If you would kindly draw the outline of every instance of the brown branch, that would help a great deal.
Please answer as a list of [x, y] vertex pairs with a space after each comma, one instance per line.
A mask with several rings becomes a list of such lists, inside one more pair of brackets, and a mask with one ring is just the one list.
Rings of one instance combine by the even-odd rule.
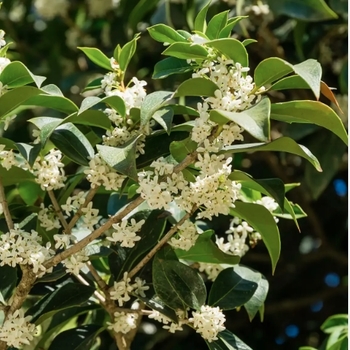
[[2, 206], [5, 219], [9, 231], [14, 228], [13, 220], [12, 219], [8, 206], [5, 193], [4, 188], [1, 177], [0, 178], [0, 203]]
[[55, 211], [65, 231], [67, 231], [68, 227], [67, 221], [65, 219], [60, 206], [58, 203], [54, 193], [52, 190], [47, 191]]

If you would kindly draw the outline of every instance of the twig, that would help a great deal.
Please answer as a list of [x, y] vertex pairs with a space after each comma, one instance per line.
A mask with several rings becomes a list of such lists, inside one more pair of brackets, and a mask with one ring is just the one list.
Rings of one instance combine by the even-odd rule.
[[[104, 304], [106, 300], [97, 290], [93, 292], [96, 297], [101, 303], [102, 304]], [[85, 285], [90, 286], [90, 284], [80, 275], [75, 275], [76, 279], [81, 283]]]
[[14, 226], [10, 212], [8, 206], [5, 193], [4, 188], [1, 177], [0, 178], [0, 204], [2, 205], [3, 209], [4, 216], [9, 230], [13, 229], [14, 227]]
[[109, 288], [107, 284], [101, 277], [96, 270], [90, 261], [89, 260], [86, 264], [91, 274], [95, 280], [100, 289], [104, 292], [104, 294], [108, 293], [108, 290]]
[[47, 191], [53, 206], [56, 213], [60, 221], [63, 226], [65, 231], [67, 231], [68, 227], [67, 221], [65, 219], [60, 206], [52, 190], [48, 190], [50, 191]]
[[194, 206], [191, 211], [191, 212], [184, 215], [182, 219], [167, 232], [167, 233], [157, 244], [136, 266], [128, 273], [128, 277], [131, 278], [145, 266], [152, 258], [163, 246], [163, 245], [167, 243], [170, 238], [178, 231], [178, 227], [182, 225], [197, 209], [199, 207], [195, 206]]

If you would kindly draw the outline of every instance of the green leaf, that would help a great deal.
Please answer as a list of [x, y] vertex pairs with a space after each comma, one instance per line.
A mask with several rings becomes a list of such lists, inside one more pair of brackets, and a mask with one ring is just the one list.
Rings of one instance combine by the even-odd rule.
[[264, 303], [265, 302], [269, 287], [269, 284], [265, 277], [260, 273], [254, 270], [241, 265], [234, 266], [234, 271], [242, 277], [257, 284], [257, 288], [251, 298], [248, 302], [244, 304], [244, 308], [245, 308], [248, 314], [249, 320], [252, 321]]
[[167, 105], [172, 108], [174, 112], [174, 115], [183, 115], [185, 114], [198, 117], [199, 115], [199, 114], [197, 110], [191, 107], [186, 106], [177, 104], [173, 104], [175, 105]]
[[270, 141], [270, 114], [271, 104], [269, 98], [263, 98], [260, 102], [256, 104], [252, 107], [241, 112], [229, 112], [222, 110], [217, 110], [217, 109], [210, 111], [210, 119], [215, 122], [220, 124], [224, 121], [230, 120], [234, 122], [245, 129], [248, 133], [257, 139], [261, 141]]
[[337, 314], [327, 318], [321, 326], [321, 330], [327, 334], [328, 334], [332, 333], [335, 329], [341, 326], [342, 327], [347, 328], [348, 324], [348, 315], [346, 314]]
[[101, 78], [97, 78], [88, 83], [82, 91], [83, 92], [89, 91], [91, 90], [100, 89], [101, 87], [101, 82], [103, 78], [102, 76]]
[[32, 317], [31, 323], [32, 321], [37, 325], [41, 323], [46, 319], [51, 317], [57, 311], [75, 306], [79, 306], [86, 302], [90, 298], [94, 291], [94, 288], [85, 285], [74, 283], [67, 283], [54, 291], [47, 294], [43, 297], [31, 307], [27, 310], [26, 315], [31, 315]]
[[138, 136], [132, 139], [120, 147], [113, 147], [101, 145], [97, 145], [97, 149], [102, 159], [110, 166], [120, 173], [129, 177], [137, 181], [136, 158], [136, 146], [139, 139], [142, 135], [138, 135]]
[[205, 33], [208, 38], [212, 40], [219, 38], [220, 33], [225, 27], [227, 25], [228, 15], [229, 10], [227, 10], [219, 13], [213, 16], [209, 22], [206, 30]]
[[168, 134], [170, 134], [170, 132], [172, 125], [174, 113], [172, 108], [170, 106], [166, 106], [161, 108], [154, 113], [152, 117], [155, 121], [161, 125]]
[[279, 80], [270, 87], [269, 90], [277, 90], [296, 89], [308, 89], [310, 88], [308, 84], [306, 83], [304, 79], [297, 75], [293, 75], [281, 79]]
[[224, 147], [219, 153], [239, 153], [243, 152], [264, 151], [274, 151], [285, 152], [295, 154], [309, 161], [318, 171], [323, 171], [317, 159], [305, 146], [297, 144], [295, 141], [290, 138], [286, 137], [282, 137], [268, 143], [253, 143], [237, 145], [229, 146]]
[[90, 159], [94, 157], [94, 151], [90, 143], [85, 136], [74, 124], [70, 123], [66, 123], [57, 127], [51, 134], [50, 139], [58, 149], [62, 151], [63, 154], [76, 163], [82, 165], [88, 165]]
[[218, 336], [221, 341], [226, 345], [228, 350], [253, 350], [235, 335], [226, 329], [225, 330], [219, 333]]
[[253, 43], [255, 43], [258, 41], [254, 39], [244, 39], [242, 43], [245, 47]]
[[31, 181], [24, 181], [19, 183], [18, 184], [18, 190], [21, 197], [25, 203], [29, 206], [31, 206], [35, 204], [39, 197], [40, 198], [44, 198], [44, 191], [43, 191], [38, 183]]
[[315, 22], [328, 20], [338, 18], [337, 14], [329, 8], [324, 0], [286, 0], [282, 1], [278, 0], [269, 0], [269, 5], [272, 11], [277, 15], [283, 14], [288, 16], [294, 18], [310, 22]]
[[156, 111], [162, 107], [163, 105], [173, 97], [173, 93], [168, 91], [157, 91], [147, 95], [144, 99], [141, 105], [141, 112], [140, 116], [141, 122], [141, 128], [147, 125], [150, 120]]
[[105, 129], [106, 130], [110, 130], [111, 128], [111, 122], [110, 120], [106, 114], [99, 110], [86, 110], [80, 114], [74, 113], [67, 117], [62, 121], [62, 124], [70, 122], [70, 123], [82, 125], [93, 126]]
[[12, 167], [8, 170], [7, 170], [1, 166], [0, 167], [0, 176], [3, 186], [9, 186], [25, 181], [30, 180], [34, 181], [34, 175], [28, 171], [25, 170], [21, 168], [16, 167]]
[[193, 70], [192, 66], [184, 59], [180, 59], [175, 57], [168, 57], [156, 63], [152, 77], [154, 79], [162, 79], [174, 74], [180, 74], [188, 72]]
[[175, 93], [175, 97], [186, 96], [215, 96], [215, 91], [220, 89], [219, 88], [215, 83], [210, 80], [206, 78], [190, 78], [181, 83], [177, 89]]
[[107, 56], [103, 54], [100, 50], [96, 48], [82, 47], [77, 47], [82, 51], [83, 51], [90, 60], [97, 65], [109, 71], [111, 71], [112, 70], [110, 60]]
[[121, 97], [117, 96], [107, 96], [103, 98], [102, 99], [96, 96], [89, 96], [83, 100], [79, 109], [78, 114], [79, 115], [100, 103], [104, 103], [109, 105], [111, 107], [117, 111], [117, 113], [124, 117], [125, 117], [126, 113], [126, 108], [124, 100]]
[[29, 98], [37, 95], [41, 93], [41, 90], [35, 87], [23, 86], [10, 91], [9, 91], [0, 97], [0, 118], [1, 118], [7, 115], [12, 111], [29, 99]]
[[165, 43], [165, 42], [170, 44], [176, 42], [187, 42], [186, 38], [184, 37], [172, 28], [166, 25], [162, 24], [157, 24], [147, 28], [147, 29], [151, 37], [155, 40], [159, 42]]
[[174, 309], [180, 309], [184, 310], [188, 307], [198, 310], [205, 302], [206, 298], [206, 288], [202, 279], [198, 273], [190, 267], [176, 260], [170, 259], [172, 260], [165, 259], [164, 252], [160, 251], [155, 256], [153, 261], [152, 276], [155, 291], [160, 298], [165, 304]]
[[279, 232], [278, 227], [274, 219], [272, 214], [264, 206], [257, 204], [251, 203], [247, 203], [236, 201], [235, 204], [235, 208], [230, 209], [230, 214], [233, 216], [237, 216], [244, 220], [258, 232], [261, 234], [264, 243], [269, 253], [271, 259], [272, 267], [272, 272], [274, 273], [277, 263], [279, 259], [281, 248], [280, 236]]
[[69, 99], [63, 96], [42, 94], [28, 98], [23, 104], [29, 106], [38, 106], [56, 110], [68, 114], [70, 114], [78, 111], [78, 107]]
[[60, 350], [64, 349], [75, 350], [82, 350], [91, 349], [97, 335], [105, 329], [99, 325], [87, 324], [89, 325], [84, 325], [64, 331], [56, 335], [49, 348], [49, 350]]
[[206, 18], [209, 7], [211, 5], [211, 1], [207, 1], [209, 2], [200, 10], [195, 19], [194, 24], [194, 30], [197, 31], [204, 33], [206, 33], [205, 32], [207, 28]]
[[3, 70], [0, 75], [0, 80], [2, 84], [7, 86], [7, 88], [14, 88], [33, 83], [39, 88], [43, 82], [46, 78], [46, 77], [34, 75], [22, 62], [17, 61], [13, 61], [6, 66]]
[[229, 264], [233, 265], [238, 264], [240, 260], [239, 256], [230, 255], [225, 253], [219, 249], [212, 239], [214, 232], [213, 230], [209, 230], [200, 234], [194, 246], [187, 251], [179, 249], [175, 250], [176, 254], [179, 259], [187, 260], [197, 262], [201, 262], [215, 264]]
[[235, 62], [239, 62], [243, 67], [248, 67], [248, 55], [246, 50], [243, 44], [239, 40], [232, 38], [225, 38], [221, 39], [217, 39], [205, 43], [205, 45], [212, 47], [219, 51], [221, 54], [225, 55], [227, 59], [231, 59]]
[[177, 43], [179, 42], [171, 44], [166, 50], [164, 50], [162, 54], [165, 55], [175, 57], [181, 59], [201, 59], [203, 60], [207, 58], [208, 54], [208, 52], [203, 46], [195, 44], [189, 43]]
[[283, 213], [280, 209], [281, 208], [277, 208], [273, 213], [274, 216], [286, 219], [291, 219], [295, 220], [301, 218], [307, 217], [307, 215], [298, 204], [294, 204], [286, 199], [284, 204], [286, 212]]
[[132, 40], [124, 45], [121, 50], [119, 56], [119, 63], [118, 61], [121, 70], [125, 72], [127, 68], [131, 60], [131, 59], [135, 53], [137, 45], [137, 41], [139, 37], [139, 34], [136, 34]]
[[28, 121], [30, 122], [36, 126], [40, 131], [40, 139], [42, 147], [44, 147], [46, 143], [46, 142], [52, 133], [55, 129], [57, 127], [62, 123], [62, 119], [58, 118], [46, 117], [36, 117], [38, 118], [33, 118]]
[[322, 69], [320, 63], [313, 59], [309, 59], [299, 64], [293, 66], [294, 72], [300, 76], [309, 86], [313, 92], [316, 98], [319, 99], [320, 95], [320, 88], [322, 73]]
[[292, 72], [293, 72], [293, 66], [285, 60], [275, 57], [270, 57], [260, 62], [256, 68], [254, 72], [254, 80], [257, 88], [270, 84]]
[[[231, 36], [231, 32], [235, 25], [243, 19], [248, 18], [248, 16], [238, 16], [236, 17], [231, 18], [228, 20], [228, 24], [220, 31], [218, 38], [227, 38]], [[242, 42], [244, 44], [245, 41], [248, 40], [254, 40], [252, 39], [247, 39]]]
[[138, 1], [137, 1], [130, 14], [128, 18], [126, 23], [130, 26], [133, 31], [135, 31], [139, 22], [143, 19], [145, 15], [154, 9], [154, 7], [158, 4], [159, 0], [140, 0]]
[[22, 143], [16, 143], [16, 146], [20, 153], [23, 157], [26, 161], [27, 160], [30, 166], [33, 166], [34, 163], [41, 150], [41, 145], [39, 144], [33, 146], [28, 144]]
[[342, 122], [338, 115], [329, 106], [317, 101], [299, 100], [301, 101], [295, 101], [272, 104], [271, 109], [271, 118], [277, 120], [289, 123], [309, 123], [318, 125], [329, 130], [339, 137], [347, 146], [348, 142], [348, 137], [346, 131]]
[[229, 310], [234, 309], [243, 305], [251, 299], [258, 287], [258, 284], [252, 281], [248, 280], [244, 278], [236, 272], [234, 268], [227, 268], [219, 273], [212, 286], [209, 295], [208, 301], [208, 305], [213, 306], [218, 306], [224, 310]]
[[2, 299], [6, 302], [12, 295], [17, 283], [17, 271], [16, 267], [14, 267], [7, 265], [3, 265], [5, 266], [0, 266], [0, 300]]
[[192, 141], [193, 140], [189, 137], [184, 140], [178, 141], [173, 141], [170, 145], [170, 152], [173, 157], [176, 161], [180, 163], [187, 155], [196, 150], [198, 146], [196, 142]]

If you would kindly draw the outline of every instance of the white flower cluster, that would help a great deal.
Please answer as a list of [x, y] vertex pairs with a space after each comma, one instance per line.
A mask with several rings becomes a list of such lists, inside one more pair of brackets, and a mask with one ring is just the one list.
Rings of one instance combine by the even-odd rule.
[[53, 256], [54, 252], [50, 248], [50, 243], [47, 243], [44, 247], [42, 244], [42, 240], [36, 231], [32, 230], [31, 233], [26, 232], [17, 228], [15, 229], [11, 229], [10, 232], [5, 233], [0, 236], [0, 266], [8, 265], [14, 267], [18, 264], [23, 265], [31, 265], [34, 273], [39, 277], [43, 276], [47, 271], [43, 264], [47, 260]]
[[189, 319], [189, 322], [193, 323], [193, 327], [195, 328], [197, 333], [200, 333], [203, 338], [209, 342], [211, 342], [218, 339], [217, 334], [225, 329], [224, 322], [225, 324], [225, 316], [218, 307], [212, 307], [203, 305], [199, 311], [192, 312], [193, 317]]
[[219, 264], [214, 264], [199, 262], [199, 270], [200, 272], [204, 272], [207, 276], [208, 279], [212, 281], [215, 281], [220, 272], [224, 270], [224, 267]]
[[34, 5], [35, 8], [38, 14], [43, 18], [47, 20], [52, 20], [54, 17], [59, 16], [65, 17], [67, 13], [69, 5], [69, 1], [67, 0], [57, 0], [53, 1], [41, 0], [35, 0]]
[[133, 217], [128, 224], [128, 220], [123, 220], [119, 223], [114, 224], [112, 225], [114, 229], [110, 237], [106, 239], [114, 243], [120, 242], [122, 247], [126, 247], [131, 248], [135, 246], [135, 242], [139, 241], [142, 238], [136, 234], [141, 228], [145, 221], [146, 220], [140, 220], [138, 223]]
[[4, 145], [0, 145], [0, 162], [1, 166], [8, 170], [12, 168], [12, 166], [15, 166], [20, 167], [21, 165], [19, 161], [17, 159], [17, 154], [12, 151], [14, 150], [8, 150], [10, 151], [4, 150], [5, 146]]
[[197, 230], [196, 225], [189, 220], [186, 220], [183, 224], [178, 227], [177, 237], [172, 237], [170, 241], [168, 242], [172, 247], [180, 249], [187, 251], [194, 245], [198, 237], [198, 233]]
[[134, 293], [142, 297], [146, 297], [144, 291], [150, 288], [144, 284], [147, 283], [136, 276], [135, 283], [131, 284], [131, 280], [128, 276], [127, 272], [125, 272], [122, 280], [118, 282], [114, 282], [113, 286], [110, 290], [110, 295], [112, 300], [117, 300], [120, 307], [126, 302], [130, 300], [130, 296], [129, 293]]
[[7, 319], [0, 328], [0, 340], [6, 342], [8, 346], [19, 348], [23, 345], [29, 345], [31, 340], [33, 340], [33, 336], [35, 329], [35, 325], [28, 322], [33, 318], [29, 316], [24, 317], [24, 310], [20, 309], [14, 312], [14, 313], [9, 315]]
[[105, 16], [108, 11], [119, 6], [120, 0], [98, 0], [100, 1], [92, 0], [87, 0], [87, 1], [89, 16], [93, 18], [100, 18]]
[[166, 329], [171, 333], [175, 333], [175, 331], [179, 331], [183, 330], [182, 326], [184, 323], [184, 315], [182, 310], [176, 311], [176, 313], [179, 318], [179, 319], [178, 323], [173, 322], [171, 319], [162, 314], [158, 311], [156, 310], [152, 310], [152, 313], [148, 315], [149, 318], [164, 324], [163, 325], [162, 329]]
[[112, 330], [116, 333], [122, 332], [120, 333], [126, 334], [132, 329], [136, 328], [137, 325], [136, 322], [139, 316], [137, 313], [114, 312], [114, 318], [113, 323], [107, 321], [108, 329]]
[[111, 168], [100, 156], [98, 153], [90, 160], [89, 164], [89, 168], [83, 172], [87, 175], [87, 179], [91, 184], [92, 189], [101, 185], [105, 187], [106, 190], [113, 191], [118, 191], [120, 188], [125, 178], [125, 176], [117, 173], [115, 169]]
[[35, 177], [35, 181], [41, 186], [42, 190], [48, 190], [46, 191], [55, 190], [64, 187], [64, 183], [66, 180], [64, 169], [64, 164], [61, 162], [62, 156], [61, 150], [51, 149], [49, 153], [46, 156], [42, 157], [39, 156], [34, 163], [31, 171]]
[[46, 231], [49, 231], [53, 229], [59, 229], [61, 226], [60, 222], [56, 214], [52, 205], [50, 205], [47, 209], [42, 202], [40, 206], [41, 210], [38, 213], [38, 218], [41, 227], [45, 228]]
[[85, 202], [85, 198], [86, 192], [82, 191], [81, 191], [76, 194], [68, 197], [65, 204], [61, 205], [61, 209], [67, 214], [68, 217], [73, 211], [75, 213]]

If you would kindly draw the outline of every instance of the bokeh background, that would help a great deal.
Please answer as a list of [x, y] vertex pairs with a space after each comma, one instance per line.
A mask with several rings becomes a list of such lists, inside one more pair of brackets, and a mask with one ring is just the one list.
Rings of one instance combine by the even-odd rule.
[[[348, 186], [347, 181], [348, 156], [346, 146], [328, 131], [313, 125], [283, 125], [276, 122], [273, 126], [273, 138], [288, 135], [309, 148], [319, 158], [324, 172], [318, 173], [302, 159], [293, 155], [262, 152], [238, 155], [234, 159], [234, 166], [259, 178], [280, 177], [285, 183], [300, 182], [301, 186], [288, 192], [289, 199], [301, 205], [309, 217], [300, 221], [301, 233], [290, 221], [279, 221], [283, 254], [273, 277], [271, 273], [269, 257], [262, 243], [241, 259], [243, 263], [264, 273], [270, 284], [263, 323], [257, 318], [250, 323], [244, 310], [227, 312], [227, 327], [254, 349], [277, 349], [294, 350], [303, 345], [319, 347], [325, 336], [318, 328], [327, 317], [337, 313], [347, 313]], [[13, 42], [7, 56], [12, 60], [21, 60], [35, 74], [47, 76], [47, 83], [57, 84], [66, 96], [78, 104], [87, 95], [81, 91], [88, 82], [105, 73], [87, 59], [77, 46], [96, 46], [111, 58], [115, 44], [123, 44], [132, 38], [135, 33], [141, 32], [137, 52], [130, 65], [128, 76], [146, 80], [148, 93], [156, 90], [173, 89], [184, 77], [173, 76], [161, 81], [151, 79], [154, 64], [160, 60], [163, 46], [150, 38], [146, 30], [149, 25], [164, 23], [178, 29], [191, 30], [196, 13], [208, 1], [193, 0], [4, 0], [0, 14], [0, 28], [6, 32], [6, 39]], [[230, 10], [230, 16], [241, 15], [249, 16], [236, 27], [233, 35], [240, 39], [253, 38], [259, 41], [248, 46], [251, 72], [262, 59], [272, 56], [277, 56], [295, 64], [309, 58], [317, 59], [323, 67], [323, 80], [334, 89], [340, 108], [333, 106], [347, 127], [348, 107], [348, 0], [269, 0], [263, 1], [241, 0], [213, 0], [209, 9], [208, 18], [223, 10]], [[202, 349], [207, 348], [201, 338], [190, 329], [172, 335], [147, 320], [134, 342], [133, 349]], [[22, 142], [33, 140], [26, 120], [36, 116], [54, 116], [58, 112], [35, 108], [20, 112], [15, 122], [1, 126], [0, 135]], [[305, 90], [274, 92], [270, 97], [276, 102], [291, 99], [313, 99], [312, 93]], [[227, 229], [228, 223], [219, 218], [212, 223], [217, 231]]]

